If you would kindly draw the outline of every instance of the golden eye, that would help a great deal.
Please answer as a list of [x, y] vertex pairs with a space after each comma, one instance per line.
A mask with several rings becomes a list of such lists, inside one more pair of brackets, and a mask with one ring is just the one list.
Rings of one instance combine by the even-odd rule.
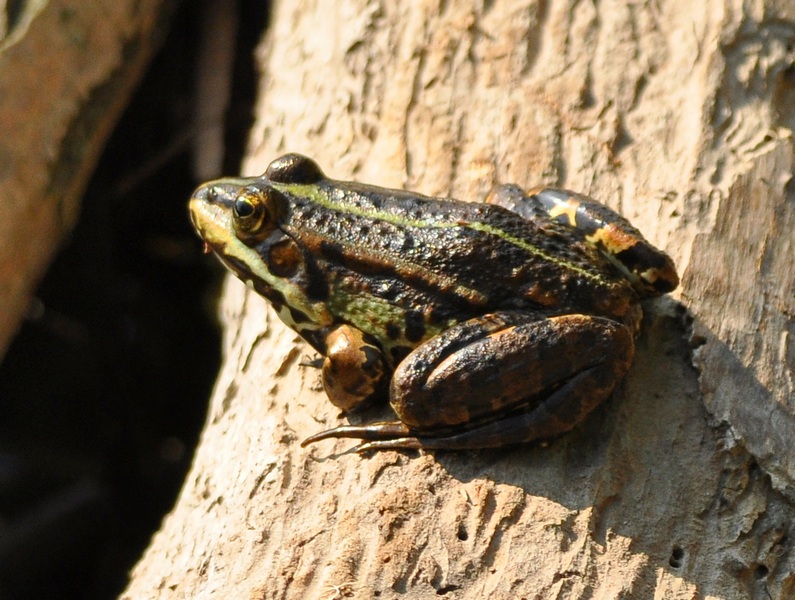
[[232, 205], [235, 232], [240, 239], [247, 243], [252, 243], [263, 240], [276, 226], [277, 207], [281, 199], [280, 194], [271, 188], [258, 189], [252, 186], [242, 189]]
[[235, 215], [238, 219], [247, 219], [253, 216], [256, 211], [254, 203], [251, 198], [243, 196], [236, 199], [233, 207]]

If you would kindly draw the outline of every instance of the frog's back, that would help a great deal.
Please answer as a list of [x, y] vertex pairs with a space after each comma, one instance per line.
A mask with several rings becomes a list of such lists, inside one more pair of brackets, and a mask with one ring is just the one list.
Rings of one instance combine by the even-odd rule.
[[593, 312], [609, 312], [610, 297], [623, 282], [614, 274], [614, 269], [597, 251], [568, 234], [565, 227], [551, 222], [542, 226], [499, 206], [425, 197], [417, 194], [353, 184], [341, 185], [335, 181], [327, 193], [323, 211], [316, 210], [316, 200], [308, 202], [298, 198], [293, 201], [291, 222], [302, 224], [289, 233], [323, 263], [318, 270], [328, 274], [338, 286], [350, 286], [346, 293], [369, 293], [403, 306], [431, 306], [437, 321], [461, 320], [488, 310], [509, 309], [541, 311], [546, 314], [593, 307]]

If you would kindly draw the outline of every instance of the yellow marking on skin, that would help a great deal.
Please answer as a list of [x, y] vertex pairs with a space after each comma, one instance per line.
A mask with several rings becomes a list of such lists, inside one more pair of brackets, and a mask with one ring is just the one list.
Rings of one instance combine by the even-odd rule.
[[644, 280], [648, 281], [653, 284], [655, 282], [660, 278], [660, 273], [658, 269], [654, 268], [653, 269], [649, 269], [640, 273], [640, 275]]
[[571, 227], [577, 227], [576, 214], [579, 204], [580, 203], [574, 200], [570, 200], [565, 203], [559, 203], [548, 211], [549, 216], [553, 219], [557, 218], [563, 214]]
[[637, 243], [643, 243], [643, 242], [612, 225], [609, 224], [604, 227], [599, 229], [590, 236], [586, 236], [587, 241], [597, 247], [600, 241], [604, 249], [602, 253], [612, 264], [618, 268], [627, 279], [635, 285], [641, 284], [641, 282], [646, 281], [644, 273], [638, 273], [632, 270], [616, 256], [617, 254], [630, 248]]
[[595, 245], [599, 242], [611, 253], [616, 254], [630, 248], [641, 241], [638, 238], [611, 224], [608, 224], [598, 229], [591, 235], [585, 237], [588, 241]]
[[648, 282], [653, 286], [658, 280], [662, 280], [670, 283], [672, 280], [670, 274], [666, 274], [663, 269], [655, 268], [650, 268], [640, 273], [640, 276], [643, 280]]

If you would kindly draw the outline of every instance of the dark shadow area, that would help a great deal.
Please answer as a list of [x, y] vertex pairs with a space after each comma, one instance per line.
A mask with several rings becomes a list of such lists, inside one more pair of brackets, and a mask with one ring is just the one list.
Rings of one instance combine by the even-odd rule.
[[[130, 571], [175, 500], [193, 455], [220, 358], [214, 299], [221, 273], [204, 255], [187, 217], [186, 202], [196, 183], [191, 174], [191, 146], [200, 3], [185, 3], [175, 16], [169, 35], [108, 144], [84, 198], [80, 222], [39, 288], [28, 319], [0, 367], [0, 598], [9, 599], [46, 597], [93, 599], [114, 598], [122, 591]], [[236, 173], [244, 150], [256, 82], [252, 52], [264, 29], [268, 6], [242, 0], [236, 55], [232, 109], [226, 128], [228, 147], [225, 166]]]

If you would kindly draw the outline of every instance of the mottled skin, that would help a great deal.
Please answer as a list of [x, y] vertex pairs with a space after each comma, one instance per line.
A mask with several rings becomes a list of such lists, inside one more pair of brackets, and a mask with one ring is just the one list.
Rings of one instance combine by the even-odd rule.
[[273, 162], [262, 177], [225, 179], [202, 185], [189, 203], [193, 223], [209, 248], [237, 275], [272, 303], [282, 319], [324, 356], [322, 381], [331, 401], [346, 411], [372, 398], [388, 396], [398, 421], [336, 428], [309, 438], [307, 443], [330, 437], [357, 437], [373, 441], [358, 448], [483, 448], [548, 438], [569, 430], [610, 394], [634, 358], [633, 337], [641, 320], [640, 299], [675, 289], [678, 281], [671, 259], [651, 246], [625, 219], [587, 197], [549, 188], [531, 194], [511, 185], [499, 187], [484, 203], [468, 203], [326, 178], [314, 162], [300, 155], [287, 155]]

